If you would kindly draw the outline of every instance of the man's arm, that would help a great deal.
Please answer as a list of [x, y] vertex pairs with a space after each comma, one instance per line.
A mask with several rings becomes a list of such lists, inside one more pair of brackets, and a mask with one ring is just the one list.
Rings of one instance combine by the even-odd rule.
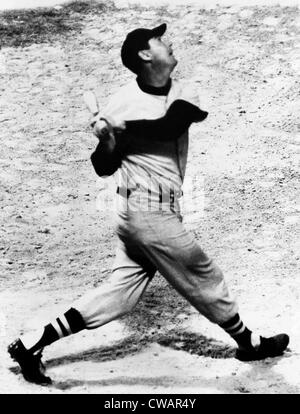
[[110, 176], [120, 167], [121, 163], [121, 150], [120, 141], [117, 137], [117, 132], [108, 120], [99, 119], [94, 122], [92, 120], [93, 131], [95, 135], [99, 138], [99, 142], [95, 150], [91, 155], [91, 161], [97, 175], [101, 176]]
[[208, 112], [202, 110], [195, 105], [182, 99], [177, 99], [172, 103], [164, 116], [154, 120], [139, 120], [125, 121], [126, 131], [128, 133], [146, 139], [150, 139], [154, 141], [168, 141], [175, 140], [181, 136], [190, 126], [194, 122], [201, 122], [207, 117]]
[[107, 152], [106, 148], [100, 142], [91, 156], [91, 161], [97, 175], [101, 177], [105, 176], [109, 176], [113, 174], [120, 167], [121, 163], [121, 157], [116, 150], [112, 153]]
[[193, 122], [201, 122], [207, 117], [208, 113], [195, 105], [182, 99], [178, 99], [172, 103], [164, 116], [154, 120], [135, 120], [117, 124], [111, 119], [101, 122], [101, 118], [94, 123], [94, 133], [100, 140], [95, 151], [91, 154], [91, 161], [96, 173], [100, 176], [110, 176], [120, 167], [123, 155], [127, 147], [127, 140], [131, 135], [139, 137], [143, 139], [161, 142], [176, 140], [188, 129]]

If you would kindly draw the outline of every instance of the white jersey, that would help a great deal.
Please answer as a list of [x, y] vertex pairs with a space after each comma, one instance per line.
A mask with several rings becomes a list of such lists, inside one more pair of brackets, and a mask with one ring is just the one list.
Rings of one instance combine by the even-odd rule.
[[[134, 151], [124, 155], [121, 166], [114, 175], [119, 187], [126, 188], [131, 190], [140, 189], [139, 196], [143, 198], [142, 194], [146, 195], [145, 202], [150, 197], [156, 200], [160, 192], [169, 196], [171, 190], [178, 197], [180, 196], [186, 167], [188, 148], [188, 130], [183, 135], [176, 140], [163, 142], [156, 139], [145, 141], [136, 137], [134, 144]], [[156, 119], [164, 116], [167, 110], [172, 103], [181, 96], [182, 90], [181, 82], [173, 81], [169, 92], [167, 96], [153, 95], [142, 91], [135, 80], [120, 88], [118, 92], [113, 95], [103, 113], [104, 118], [106, 116], [125, 121], [143, 119]]]

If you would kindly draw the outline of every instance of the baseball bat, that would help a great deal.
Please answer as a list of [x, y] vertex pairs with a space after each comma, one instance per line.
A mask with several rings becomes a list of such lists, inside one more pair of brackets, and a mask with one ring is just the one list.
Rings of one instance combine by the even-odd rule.
[[83, 98], [85, 103], [89, 111], [95, 116], [99, 113], [99, 104], [96, 96], [94, 92], [92, 91], [86, 91], [85, 93], [84, 91]]

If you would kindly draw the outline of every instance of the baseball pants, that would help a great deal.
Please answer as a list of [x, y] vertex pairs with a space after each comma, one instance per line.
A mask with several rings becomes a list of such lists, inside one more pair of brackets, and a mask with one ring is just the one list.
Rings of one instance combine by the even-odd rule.
[[146, 212], [140, 211], [118, 219], [117, 232], [119, 237], [112, 274], [109, 278], [98, 287], [84, 295], [74, 306], [81, 314], [86, 324], [87, 329], [97, 328], [125, 314], [133, 309], [138, 302], [157, 270], [184, 297], [202, 314], [212, 322], [219, 324], [226, 322], [238, 312], [237, 304], [229, 292], [220, 269], [211, 258], [206, 255], [198, 244], [193, 234], [187, 231], [183, 226], [181, 215], [168, 211], [158, 211]]

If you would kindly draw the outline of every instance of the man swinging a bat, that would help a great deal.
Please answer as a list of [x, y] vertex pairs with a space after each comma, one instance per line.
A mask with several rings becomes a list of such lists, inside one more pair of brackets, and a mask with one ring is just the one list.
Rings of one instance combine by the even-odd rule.
[[57, 317], [34, 335], [23, 335], [10, 345], [8, 351], [13, 359], [17, 361], [26, 380], [41, 384], [48, 384], [52, 381], [43, 373], [41, 361], [41, 350], [57, 340], [85, 329], [95, 329], [125, 314], [134, 308], [157, 271], [203, 315], [228, 333], [237, 343], [236, 357], [243, 361], [253, 361], [281, 355], [287, 347], [290, 338], [284, 333], [267, 338], [257, 335], [247, 328], [240, 317], [237, 304], [229, 291], [220, 268], [200, 247], [193, 234], [187, 231], [183, 226], [179, 200], [182, 195], [182, 187], [188, 154], [188, 129], [192, 122], [202, 122], [208, 114], [200, 109], [196, 94], [171, 78], [171, 74], [177, 63], [170, 44], [162, 39], [167, 27], [163, 24], [153, 29], [136, 29], [128, 34], [122, 46], [121, 55], [123, 64], [138, 76], [112, 96], [106, 108], [98, 114], [98, 108], [91, 109], [95, 116], [92, 122], [95, 134], [99, 139], [99, 143], [91, 158], [96, 173], [101, 176], [115, 175], [117, 182], [116, 195], [118, 199], [117, 228], [118, 241], [112, 273], [107, 280], [74, 303], [65, 313]]

